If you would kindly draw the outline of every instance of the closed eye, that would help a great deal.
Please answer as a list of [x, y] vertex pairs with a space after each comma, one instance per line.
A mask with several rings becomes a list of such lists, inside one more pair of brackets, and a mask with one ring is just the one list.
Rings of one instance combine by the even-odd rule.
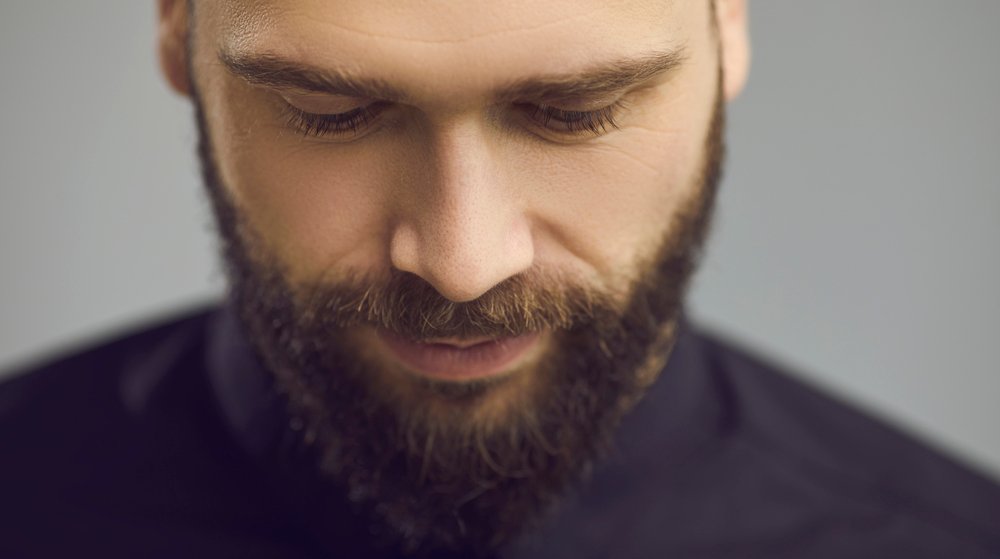
[[371, 123], [385, 107], [386, 103], [376, 102], [346, 111], [337, 113], [327, 114], [314, 113], [305, 111], [287, 103], [285, 111], [289, 125], [305, 136], [311, 136], [315, 137], [337, 135], [351, 135], [359, 133]]
[[[527, 103], [515, 103], [513, 106], [520, 111], [534, 124], [550, 132], [567, 135], [575, 135], [588, 134], [594, 136], [599, 136], [618, 128], [616, 118], [624, 106], [624, 102], [620, 100], [609, 105], [593, 110], [571, 110], [543, 104]], [[390, 103], [377, 101], [345, 111], [334, 113], [315, 113], [301, 109], [290, 103], [284, 103], [285, 115], [289, 126], [305, 136], [314, 137], [355, 135], [367, 128]]]
[[570, 110], [543, 104], [519, 103], [514, 105], [527, 115], [529, 119], [541, 127], [557, 133], [572, 134], [588, 133], [597, 136], [605, 134], [611, 129], [618, 129], [616, 118], [625, 104], [620, 100], [609, 105], [593, 110]]

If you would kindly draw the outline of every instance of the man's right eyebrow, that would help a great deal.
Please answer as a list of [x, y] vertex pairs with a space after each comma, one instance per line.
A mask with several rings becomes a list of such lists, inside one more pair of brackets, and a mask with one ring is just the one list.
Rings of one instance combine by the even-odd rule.
[[346, 73], [327, 69], [319, 69], [272, 55], [265, 54], [248, 56], [232, 54], [222, 51], [217, 56], [225, 68], [232, 74], [253, 85], [268, 87], [276, 89], [293, 89], [306, 92], [339, 95], [358, 98], [368, 98], [396, 102], [405, 102], [407, 96], [397, 89], [384, 81], [366, 78], [356, 78]]

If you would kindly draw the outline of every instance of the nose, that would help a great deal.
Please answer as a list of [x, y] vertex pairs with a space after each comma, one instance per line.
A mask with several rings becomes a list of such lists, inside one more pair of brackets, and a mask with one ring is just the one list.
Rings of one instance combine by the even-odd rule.
[[412, 180], [403, 186], [402, 207], [390, 237], [389, 255], [394, 267], [417, 275], [429, 283], [445, 298], [457, 302], [474, 300], [502, 281], [531, 267], [535, 255], [530, 225], [519, 190], [503, 180], [503, 168], [497, 160], [496, 150], [487, 142], [484, 133], [475, 126], [457, 127], [436, 134], [433, 140], [418, 148], [410, 164], [416, 167], [412, 173], [406, 173]]

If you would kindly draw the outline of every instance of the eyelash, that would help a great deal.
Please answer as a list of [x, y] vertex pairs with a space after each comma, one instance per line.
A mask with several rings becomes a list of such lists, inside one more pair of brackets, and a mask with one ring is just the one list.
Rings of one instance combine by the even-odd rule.
[[288, 119], [290, 125], [304, 135], [318, 137], [327, 135], [351, 133], [355, 134], [370, 123], [378, 114], [381, 105], [377, 103], [341, 113], [333, 114], [317, 114], [303, 111], [290, 105], [287, 106]]
[[561, 109], [544, 105], [524, 104], [520, 106], [528, 113], [530, 118], [545, 128], [550, 129], [549, 125], [551, 121], [556, 121], [565, 126], [565, 130], [556, 130], [556, 132], [577, 133], [588, 132], [596, 136], [606, 133], [609, 128], [618, 129], [616, 117], [623, 106], [623, 101], [618, 101], [612, 104], [593, 111], [575, 111]]
[[[620, 100], [612, 104], [593, 111], [572, 111], [544, 105], [520, 103], [514, 105], [520, 109], [535, 123], [555, 133], [576, 134], [587, 132], [596, 137], [607, 132], [609, 128], [618, 129], [616, 117], [625, 104]], [[379, 114], [384, 104], [376, 103], [338, 114], [317, 114], [307, 112], [287, 104], [287, 113], [289, 125], [305, 136], [319, 137], [330, 135], [356, 134], [371, 123]], [[554, 121], [560, 123], [565, 129], [554, 129], [549, 125]]]

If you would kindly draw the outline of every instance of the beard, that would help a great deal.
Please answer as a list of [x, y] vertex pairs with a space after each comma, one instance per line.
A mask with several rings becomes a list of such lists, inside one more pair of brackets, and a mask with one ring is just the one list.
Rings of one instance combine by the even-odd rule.
[[[291, 285], [279, 261], [240, 213], [220, 179], [201, 103], [194, 95], [202, 170], [220, 234], [232, 301], [256, 355], [273, 376], [298, 436], [316, 458], [315, 469], [322, 479], [348, 499], [384, 549], [412, 556], [448, 549], [472, 556], [488, 554], [542, 518], [560, 496], [581, 479], [607, 448], [615, 426], [656, 377], [672, 347], [684, 293], [704, 244], [722, 166], [724, 109], [720, 93], [706, 137], [702, 164], [684, 204], [667, 217], [666, 233], [628, 284], [615, 294], [602, 292], [555, 273], [534, 270], [506, 279], [473, 302], [450, 302], [417, 275], [393, 270], [387, 277], [346, 277], [334, 282]], [[358, 328], [380, 329], [412, 339], [518, 336], [542, 332], [548, 337], [543, 354], [520, 371], [481, 381], [457, 382], [437, 381], [396, 371], [355, 342]]]

